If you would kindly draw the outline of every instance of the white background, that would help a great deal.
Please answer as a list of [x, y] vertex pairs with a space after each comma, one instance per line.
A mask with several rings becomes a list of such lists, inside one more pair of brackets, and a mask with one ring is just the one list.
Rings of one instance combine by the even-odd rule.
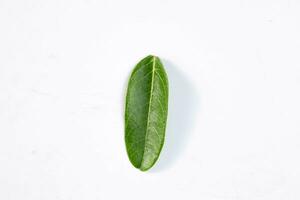
[[[300, 92], [300, 2], [296, 0], [184, 0], [48, 0], [0, 0], [0, 200], [84, 200], [136, 199], [247, 200], [300, 200]], [[161, 58], [168, 73], [170, 85], [169, 120], [165, 145], [160, 158], [155, 167], [145, 173], [135, 169], [128, 160], [124, 144], [123, 103], [128, 76], [136, 63], [147, 54], [155, 54]]]

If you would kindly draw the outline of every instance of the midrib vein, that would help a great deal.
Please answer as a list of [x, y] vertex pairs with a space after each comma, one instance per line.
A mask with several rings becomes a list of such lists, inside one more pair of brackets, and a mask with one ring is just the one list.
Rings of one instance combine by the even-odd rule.
[[155, 69], [155, 64], [156, 58], [157, 57], [153, 56], [152, 72], [151, 87], [150, 94], [149, 103], [147, 117], [147, 121], [146, 130], [145, 139], [144, 150], [142, 160], [140, 166], [141, 167], [144, 161], [146, 147], [146, 143], [148, 135], [149, 119], [149, 115], [151, 106], [152, 98], [153, 88]]

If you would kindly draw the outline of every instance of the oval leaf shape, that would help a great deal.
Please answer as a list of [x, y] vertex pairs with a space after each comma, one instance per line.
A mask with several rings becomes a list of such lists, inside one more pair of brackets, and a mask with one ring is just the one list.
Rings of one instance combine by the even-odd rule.
[[164, 143], [166, 125], [168, 108], [168, 82], [167, 75], [159, 58], [155, 56], [150, 55], [141, 60], [135, 67], [130, 77], [127, 90], [125, 109], [125, 138], [126, 148], [129, 159], [133, 165], [143, 171], [150, 169], [154, 165], [158, 158]]

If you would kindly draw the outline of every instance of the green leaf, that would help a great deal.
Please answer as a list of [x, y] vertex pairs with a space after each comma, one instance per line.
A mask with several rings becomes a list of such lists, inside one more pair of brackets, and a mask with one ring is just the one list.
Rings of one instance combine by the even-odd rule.
[[150, 55], [141, 60], [135, 67], [132, 73], [128, 84], [125, 108], [125, 140], [127, 152], [129, 159], [133, 165], [143, 171], [150, 169], [154, 165], [158, 158], [164, 143], [168, 106], [168, 82], [167, 75], [159, 58], [155, 56]]

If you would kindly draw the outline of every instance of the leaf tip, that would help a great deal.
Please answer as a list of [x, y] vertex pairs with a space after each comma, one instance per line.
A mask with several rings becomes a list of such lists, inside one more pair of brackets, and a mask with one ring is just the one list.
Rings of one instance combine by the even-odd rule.
[[150, 54], [146, 57], [157, 58], [159, 57], [153, 54]]

